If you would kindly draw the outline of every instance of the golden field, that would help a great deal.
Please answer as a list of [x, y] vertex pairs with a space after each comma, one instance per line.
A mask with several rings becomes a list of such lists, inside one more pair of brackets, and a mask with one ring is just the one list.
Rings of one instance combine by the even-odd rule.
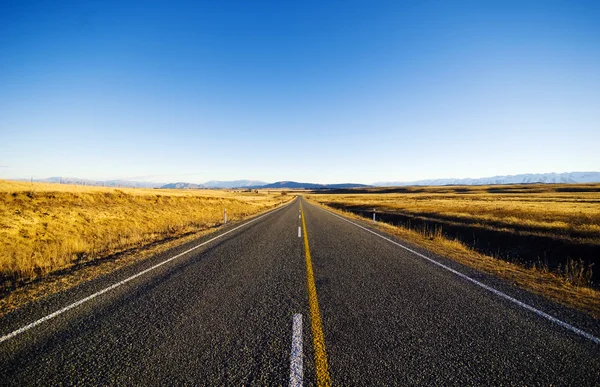
[[223, 212], [226, 207], [228, 219], [234, 221], [267, 210], [294, 198], [290, 195], [281, 195], [281, 191], [259, 192], [238, 192], [219, 190], [187, 190], [121, 189], [51, 184], [0, 181], [0, 268], [1, 286], [4, 291], [13, 289], [20, 284], [81, 263], [100, 259], [123, 251], [201, 231], [223, 224]]
[[307, 199], [349, 215], [371, 218], [375, 208], [379, 227], [406, 240], [475, 268], [502, 276], [517, 284], [548, 296], [562, 303], [580, 308], [600, 318], [600, 293], [597, 289], [600, 281], [600, 184], [570, 185], [539, 185], [372, 188], [334, 191], [329, 193], [312, 192]]
[[393, 212], [430, 218], [513, 232], [523, 232], [581, 241], [600, 242], [600, 185], [523, 185], [521, 186], [426, 187], [412, 187], [398, 189], [402, 192], [379, 193], [375, 190], [368, 190], [361, 194], [311, 195], [315, 199], [326, 204], [339, 204], [345, 207], [360, 206], [366, 209], [375, 208], [381, 212]]

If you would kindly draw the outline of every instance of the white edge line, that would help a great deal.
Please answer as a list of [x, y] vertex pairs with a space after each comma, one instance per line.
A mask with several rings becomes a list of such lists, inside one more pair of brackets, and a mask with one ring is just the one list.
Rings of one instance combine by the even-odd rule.
[[536, 308], [514, 298], [496, 289], [482, 283], [464, 274], [441, 263], [435, 260], [417, 252], [391, 239], [381, 235], [371, 230], [323, 208], [319, 207], [324, 211], [330, 214], [356, 226], [377, 236], [410, 252], [438, 266], [451, 272], [464, 279], [493, 293], [498, 296], [514, 303], [536, 314], [541, 317], [545, 318], [556, 324], [581, 336], [597, 344], [600, 344], [600, 338], [593, 335], [571, 325]]
[[290, 380], [289, 387], [301, 387], [303, 384], [303, 352], [302, 329], [302, 314], [293, 314], [292, 340], [292, 344], [290, 358]]
[[211, 239], [193, 247], [181, 253], [167, 259], [155, 265], [129, 277], [108, 287], [90, 295], [65, 307], [35, 321], [12, 332], [0, 337], [0, 343], [10, 339], [28, 330], [65, 312], [95, 298], [120, 286], [138, 277], [159, 267], [184, 255], [207, 244], [251, 223], [275, 212], [287, 206], [285, 205], [268, 212], [245, 223], [223, 233]]

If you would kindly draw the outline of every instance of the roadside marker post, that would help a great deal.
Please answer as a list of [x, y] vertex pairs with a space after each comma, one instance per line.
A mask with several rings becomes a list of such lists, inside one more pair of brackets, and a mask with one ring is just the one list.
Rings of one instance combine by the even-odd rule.
[[374, 208], [373, 211], [373, 222], [376, 222], [376, 208]]
[[227, 211], [225, 207], [224, 212], [224, 224], [228, 223], [227, 222]]

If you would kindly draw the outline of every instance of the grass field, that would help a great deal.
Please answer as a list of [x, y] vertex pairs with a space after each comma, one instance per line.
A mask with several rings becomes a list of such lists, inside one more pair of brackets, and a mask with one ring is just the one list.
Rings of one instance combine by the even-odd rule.
[[580, 241], [600, 242], [600, 185], [524, 185], [518, 186], [436, 187], [412, 187], [393, 192], [382, 194], [374, 190], [362, 191], [366, 194], [349, 194], [320, 196], [329, 203], [339, 203], [345, 206], [361, 206], [377, 208], [381, 210], [433, 218], [441, 220], [515, 232], [520, 231], [538, 235], [543, 235]]
[[293, 198], [291, 195], [281, 195], [281, 191], [259, 192], [239, 192], [219, 190], [184, 190], [120, 189], [51, 184], [0, 181], [0, 290], [7, 291], [33, 279], [86, 262], [101, 259], [122, 251], [189, 234], [220, 225], [223, 221], [223, 210], [227, 209], [228, 220], [238, 220], [276, 206]]
[[[542, 293], [572, 292], [567, 298], [573, 299], [584, 293], [594, 308], [594, 313], [600, 316], [600, 302], [598, 288], [600, 284], [600, 184], [582, 185], [544, 185], [476, 186], [373, 188], [354, 190], [340, 190], [327, 193], [311, 193], [308, 198], [321, 204], [371, 219], [374, 208], [378, 220], [404, 230], [402, 236], [420, 244], [427, 243], [432, 250], [489, 272], [503, 273], [521, 271], [521, 282], [528, 283]], [[591, 290], [573, 293], [573, 287]], [[558, 281], [552, 282], [550, 276]]]

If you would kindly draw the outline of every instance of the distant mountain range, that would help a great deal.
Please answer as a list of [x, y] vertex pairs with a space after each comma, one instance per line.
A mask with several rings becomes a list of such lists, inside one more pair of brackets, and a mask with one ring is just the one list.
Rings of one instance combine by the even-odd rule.
[[[163, 183], [140, 182], [125, 180], [109, 180], [101, 181], [67, 177], [49, 177], [51, 178], [39, 179], [33, 179], [34, 182], [65, 184], [95, 186], [116, 187], [139, 188], [158, 188], [165, 184]], [[29, 181], [29, 179], [20, 179], [23, 180]]]
[[245, 180], [240, 180], [238, 181], [213, 181], [203, 184], [197, 185], [199, 184], [183, 183], [183, 182], [167, 184], [160, 187], [165, 189], [174, 188], [182, 189], [183, 188], [193, 189], [202, 188], [210, 188], [215, 189], [219, 188], [230, 189], [237, 189], [241, 188], [250, 189], [330, 189], [353, 188], [368, 187], [368, 185], [347, 183], [339, 184], [328, 184], [306, 183], [290, 181], [282, 181], [270, 184], [262, 182]]
[[414, 185], [421, 186], [460, 185], [496, 185], [500, 184], [563, 183], [600, 183], [600, 172], [571, 172], [566, 173], [521, 174], [517, 175], [498, 176], [482, 178], [446, 179], [432, 179], [407, 182], [394, 181], [384, 182], [377, 182], [370, 185], [350, 183], [332, 184], [324, 184], [288, 181], [281, 181], [273, 183], [266, 183], [262, 181], [250, 180], [218, 181], [211, 181], [201, 184], [183, 182], [169, 183], [140, 182], [125, 180], [110, 180], [100, 181], [77, 178], [57, 177], [52, 177], [44, 179], [34, 179], [35, 182], [57, 183], [95, 186], [141, 188], [186, 189], [236, 189], [240, 188], [253, 189], [338, 189], [357, 188], [373, 186], [379, 187], [392, 186], [410, 186]]
[[387, 186], [409, 186], [416, 185], [429, 186], [452, 185], [487, 185], [510, 184], [520, 184], [543, 183], [549, 184], [566, 183], [593, 183], [600, 182], [600, 172], [572, 172], [568, 173], [554, 173], [532, 174], [526, 174], [498, 176], [482, 178], [446, 179], [437, 179], [421, 180], [409, 182], [377, 182], [372, 185], [380, 187]]
[[201, 185], [205, 188], [226, 188], [230, 189], [234, 188], [257, 187], [267, 185], [268, 183], [262, 181], [250, 180], [243, 180], [225, 181], [221, 181], [211, 180]]
[[370, 185], [349, 183], [335, 184], [328, 184], [306, 183], [290, 181], [281, 181], [276, 183], [268, 184], [255, 188], [272, 189], [279, 189], [283, 188], [290, 189], [330, 189], [353, 188], [367, 187]]
[[[345, 183], [339, 184], [329, 184], [307, 183], [288, 181], [283, 181], [272, 183], [267, 183], [262, 181], [250, 180], [218, 181], [214, 180], [201, 184], [183, 182], [169, 183], [167, 184], [163, 183], [141, 182], [125, 180], [111, 180], [101, 181], [77, 178], [59, 177], [52, 177], [43, 179], [34, 179], [35, 182], [54, 183], [93, 186], [137, 188], [185, 189], [268, 189], [330, 189], [353, 188], [368, 187], [368, 185], [362, 184]], [[20, 179], [25, 180], [30, 181], [27, 179]]]
[[163, 185], [156, 188], [167, 189], [199, 189], [206, 188], [202, 185], [189, 183], [182, 182], [179, 182], [175, 183], [171, 183]]

